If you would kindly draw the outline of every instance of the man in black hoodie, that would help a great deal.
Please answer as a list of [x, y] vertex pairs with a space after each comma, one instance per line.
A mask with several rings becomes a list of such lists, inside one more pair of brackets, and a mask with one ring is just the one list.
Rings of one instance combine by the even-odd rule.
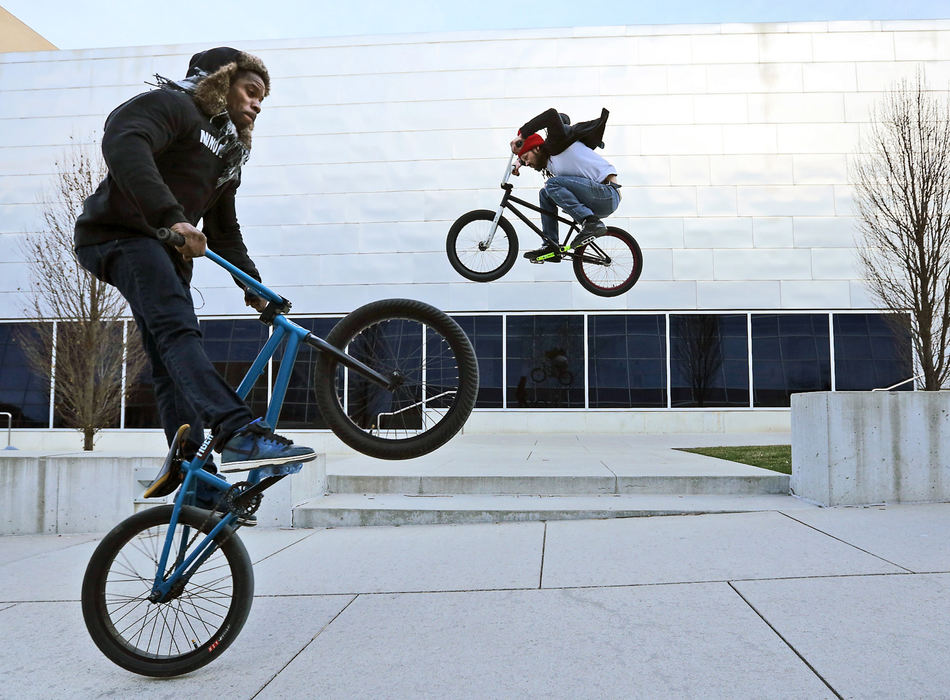
[[[316, 456], [311, 448], [293, 445], [252, 414], [230, 385], [218, 374], [204, 351], [190, 291], [193, 258], [203, 256], [206, 246], [257, 280], [261, 277], [247, 253], [235, 212], [235, 193], [240, 183], [241, 167], [249, 157], [252, 127], [270, 87], [269, 73], [258, 57], [227, 47], [218, 47], [192, 56], [186, 78], [178, 82], [160, 78], [160, 88], [135, 96], [114, 110], [107, 119], [101, 144], [109, 175], [86, 201], [75, 227], [75, 252], [80, 263], [99, 278], [117, 287], [129, 303], [151, 364], [158, 409], [170, 445], [180, 424], [192, 424], [191, 437], [185, 448], [185, 456], [198, 450], [205, 424], [211, 429], [222, 456], [222, 472], [241, 471], [263, 466], [307, 462]], [[159, 242], [153, 233], [162, 226], [180, 233], [186, 241], [176, 248]], [[245, 290], [245, 303], [261, 311], [266, 302]]]

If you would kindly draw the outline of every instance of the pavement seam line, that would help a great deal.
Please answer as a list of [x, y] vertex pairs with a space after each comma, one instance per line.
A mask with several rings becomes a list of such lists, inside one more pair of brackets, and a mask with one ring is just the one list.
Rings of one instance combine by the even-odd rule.
[[838, 541], [871, 556], [911, 574], [919, 573], [889, 560], [881, 556], [860, 547], [841, 538], [824, 531], [815, 526], [794, 517], [782, 511], [775, 511], [780, 514], [796, 522], [812, 529], [819, 533]]
[[[104, 538], [106, 533], [101, 534], [97, 533], [93, 534], [89, 534], [87, 539], [82, 539], [82, 541], [72, 543], [62, 547], [42, 552], [28, 554], [5, 562], [0, 565], [0, 569], [6, 566], [24, 561], [28, 559], [59, 553], [80, 546], [94, 542], [97, 542]], [[46, 536], [59, 536], [64, 533], [34, 533]], [[1, 535], [3, 537], [20, 536], [18, 535]], [[87, 537], [84, 533], [78, 537]]]
[[252, 564], [256, 565], [264, 561], [289, 548], [294, 546], [315, 535], [317, 531], [314, 531], [297, 540], [282, 547], [264, 556], [260, 559], [253, 562]]
[[543, 580], [544, 560], [546, 549], [546, 539], [548, 523], [544, 521], [542, 540], [541, 555], [539, 578], [538, 589], [543, 588]]
[[812, 672], [839, 700], [843, 700], [843, 697], [829, 682], [795, 647], [789, 640], [785, 638], [769, 620], [737, 589], [732, 581], [726, 581], [728, 585], [771, 630]]
[[360, 595], [357, 594], [329, 621], [305, 644], [282, 666], [251, 696], [250, 700], [254, 700], [260, 693], [264, 691], [271, 682], [282, 672], [332, 624]]

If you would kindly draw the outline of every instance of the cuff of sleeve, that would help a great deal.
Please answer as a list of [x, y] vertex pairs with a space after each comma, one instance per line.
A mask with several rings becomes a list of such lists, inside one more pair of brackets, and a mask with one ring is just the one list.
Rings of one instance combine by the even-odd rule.
[[161, 226], [168, 228], [178, 223], [185, 222], [187, 221], [183, 211], [179, 206], [168, 210], [161, 218]]

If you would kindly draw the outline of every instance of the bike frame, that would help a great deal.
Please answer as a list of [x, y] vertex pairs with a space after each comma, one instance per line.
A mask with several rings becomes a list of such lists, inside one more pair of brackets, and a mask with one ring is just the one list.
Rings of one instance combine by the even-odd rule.
[[[282, 343], [286, 343], [265, 417], [268, 424], [276, 427], [296, 357], [302, 343], [332, 355], [343, 365], [390, 389], [394, 387], [392, 378], [383, 375], [286, 318], [290, 302], [211, 251], [204, 254], [228, 272], [257, 295], [267, 300], [268, 304], [259, 319], [272, 327], [273, 332], [235, 392], [244, 400], [265, 370], [268, 363]], [[195, 548], [187, 558], [181, 559], [187, 548], [190, 527], [184, 526], [174, 572], [164, 577], [172, 549], [174, 536], [183, 506], [194, 504], [197, 484], [202, 481], [223, 493], [230, 485], [226, 480], [203, 469], [212, 451], [215, 439], [209, 434], [193, 459], [182, 463], [184, 478], [175, 501], [152, 589], [153, 602], [164, 600], [180, 580], [186, 581], [214, 550], [212, 544], [215, 537], [236, 522], [238, 516], [232, 512], [224, 513], [219, 522]], [[263, 467], [249, 471], [246, 481], [259, 493], [291, 472], [277, 467]]]
[[[505, 192], [497, 210], [487, 239], [481, 243], [486, 248], [490, 247], [498, 227], [503, 211], [507, 209], [512, 212], [523, 222], [545, 241], [556, 247], [560, 248], [562, 253], [572, 257], [577, 255], [570, 250], [564, 250], [573, 233], [579, 230], [576, 222], [559, 214], [554, 214], [557, 221], [568, 225], [563, 242], [549, 239], [537, 225], [513, 205], [518, 204], [543, 215], [552, 215], [538, 206], [513, 195], [513, 185], [509, 181], [513, 170], [512, 166], [516, 157], [513, 152], [505, 169], [505, 173], [500, 185]], [[593, 241], [588, 247], [597, 251], [598, 256], [584, 255], [580, 256], [586, 261], [597, 263], [604, 263], [605, 255]]]

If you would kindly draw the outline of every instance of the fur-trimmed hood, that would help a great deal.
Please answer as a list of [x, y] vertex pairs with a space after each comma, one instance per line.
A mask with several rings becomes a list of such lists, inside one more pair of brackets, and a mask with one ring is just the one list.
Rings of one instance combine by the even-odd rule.
[[[264, 97], [270, 94], [270, 79], [269, 74], [262, 60], [256, 56], [230, 47], [218, 47], [194, 54], [190, 60], [186, 77], [178, 81], [172, 81], [156, 75], [161, 86], [177, 89], [191, 94], [197, 105], [206, 116], [212, 119], [227, 111], [227, 97], [232, 82], [238, 72], [244, 70], [255, 72], [263, 79], [265, 87]], [[238, 138], [249, 151], [250, 147], [253, 123], [237, 131]]]
[[[219, 47], [195, 54], [191, 59], [186, 79], [195, 80], [196, 84], [193, 96], [200, 109], [210, 118], [227, 110], [227, 96], [232, 82], [237, 73], [242, 70], [252, 71], [260, 75], [264, 82], [265, 88], [264, 97], [270, 93], [270, 80], [268, 71], [261, 59], [253, 55], [228, 47]], [[246, 141], [243, 132], [247, 132], [246, 146], [250, 147], [250, 132], [253, 128], [253, 124], [239, 131], [242, 141]]]

